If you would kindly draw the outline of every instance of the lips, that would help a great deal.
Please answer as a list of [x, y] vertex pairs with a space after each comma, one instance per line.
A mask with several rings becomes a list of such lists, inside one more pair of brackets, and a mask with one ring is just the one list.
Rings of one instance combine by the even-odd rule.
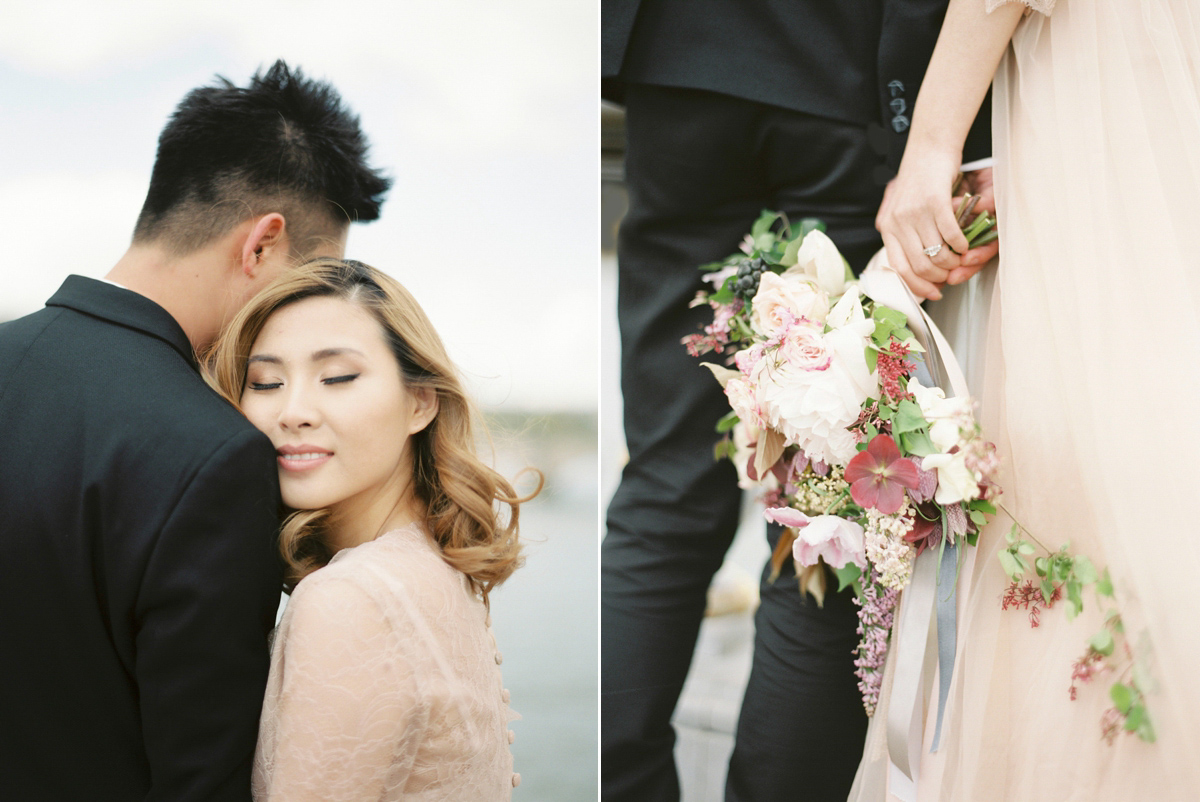
[[333, 456], [333, 452], [319, 447], [307, 445], [290, 445], [277, 448], [277, 462], [282, 469], [292, 472], [302, 472], [312, 470], [325, 463]]

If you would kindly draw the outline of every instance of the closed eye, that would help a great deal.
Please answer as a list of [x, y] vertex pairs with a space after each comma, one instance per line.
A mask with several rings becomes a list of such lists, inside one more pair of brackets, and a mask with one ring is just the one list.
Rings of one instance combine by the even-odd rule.
[[282, 386], [282, 382], [266, 383], [250, 382], [251, 389], [259, 391], [270, 390], [275, 389]]
[[329, 385], [350, 382], [357, 378], [361, 374], [350, 374], [341, 376], [328, 378], [323, 380], [323, 384]]

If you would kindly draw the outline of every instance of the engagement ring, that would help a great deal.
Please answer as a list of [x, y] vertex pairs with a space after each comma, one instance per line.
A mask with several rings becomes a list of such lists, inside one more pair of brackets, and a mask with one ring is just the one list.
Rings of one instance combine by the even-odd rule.
[[942, 251], [943, 244], [940, 243], [936, 245], [924, 248], [923, 253], [931, 258], [935, 257]]

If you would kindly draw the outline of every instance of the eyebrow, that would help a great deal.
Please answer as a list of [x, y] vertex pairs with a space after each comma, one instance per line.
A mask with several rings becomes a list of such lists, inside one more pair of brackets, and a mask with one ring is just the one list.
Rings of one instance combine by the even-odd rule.
[[[315, 362], [341, 355], [349, 353], [364, 356], [362, 352], [356, 349], [345, 347], [331, 348], [318, 350], [312, 354], [311, 360]], [[280, 357], [268, 354], [257, 354], [249, 357], [247, 364], [259, 362], [274, 364], [282, 364], [283, 360]]]

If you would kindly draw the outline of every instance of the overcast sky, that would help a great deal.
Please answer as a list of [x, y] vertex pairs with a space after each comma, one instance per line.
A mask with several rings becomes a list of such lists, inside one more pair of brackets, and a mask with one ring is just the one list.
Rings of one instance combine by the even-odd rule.
[[396, 183], [379, 222], [352, 228], [347, 255], [382, 268], [407, 285], [424, 305], [483, 405], [496, 409], [595, 410], [598, 336], [598, 0], [438, 0], [434, 2], [246, 2], [67, 2], [0, 0], [0, 312], [0, 319], [39, 309], [68, 273], [101, 277], [124, 252], [149, 179], [157, 136], [175, 104], [190, 90], [221, 74], [243, 86], [255, 69], [281, 57], [334, 84], [357, 113], [372, 144], [373, 162], [393, 174]]

